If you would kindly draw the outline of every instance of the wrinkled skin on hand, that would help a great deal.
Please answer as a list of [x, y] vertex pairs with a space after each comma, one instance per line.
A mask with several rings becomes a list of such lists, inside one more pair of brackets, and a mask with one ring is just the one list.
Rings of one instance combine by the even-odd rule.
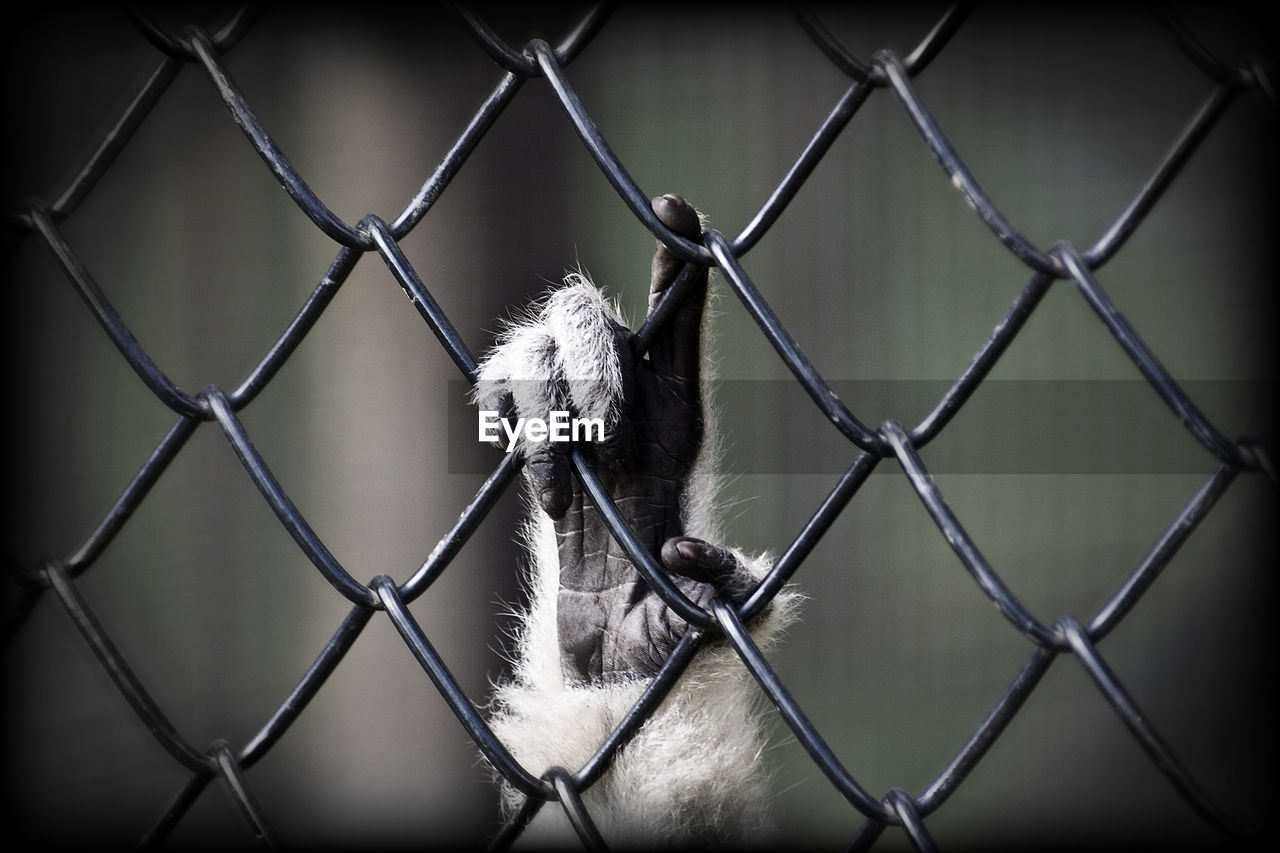
[[[670, 572], [673, 582], [696, 604], [705, 608], [717, 593], [739, 601], [753, 586], [749, 573], [730, 551], [684, 534], [684, 491], [704, 438], [704, 404], [700, 384], [702, 326], [709, 276], [703, 267], [681, 305], [651, 343], [647, 359], [634, 353], [634, 334], [610, 315], [593, 325], [571, 317], [543, 317], [563, 331], [527, 348], [548, 364], [546, 348], [577, 345], [564, 334], [597, 335], [615, 354], [621, 382], [606, 393], [615, 403], [616, 422], [610, 424], [604, 442], [581, 443], [601, 481], [644, 547]], [[557, 623], [563, 672], [569, 682], [595, 682], [653, 676], [689, 627], [652, 590], [610, 532], [593, 501], [572, 473], [568, 443], [520, 441], [515, 449], [524, 458], [526, 475], [542, 509], [554, 520], [560, 569]], [[545, 383], [559, 384], [559, 392], [522, 395], [482, 372], [476, 401], [509, 417], [548, 417], [548, 411], [528, 411], [529, 399], [555, 399], [574, 410], [573, 394], [565, 390], [565, 377], [543, 376]], [[694, 208], [678, 196], [670, 194], [653, 199], [653, 211], [673, 231], [697, 242], [702, 228]], [[684, 265], [659, 242], [653, 256], [650, 295], [651, 310]]]

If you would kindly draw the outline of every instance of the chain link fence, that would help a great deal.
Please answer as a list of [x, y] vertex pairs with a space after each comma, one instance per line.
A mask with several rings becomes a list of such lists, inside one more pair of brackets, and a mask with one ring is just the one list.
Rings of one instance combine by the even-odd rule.
[[[10, 816], [13, 833], [38, 847], [84, 836], [142, 838], [142, 845], [340, 840], [508, 845], [540, 808], [563, 808], [586, 846], [604, 845], [579, 794], [606, 770], [708, 636], [726, 635], [776, 710], [784, 829], [794, 841], [921, 849], [1039, 837], [1043, 811], [1074, 823], [1082, 788], [1115, 799], [1110, 781], [1145, 807], [1121, 805], [1123, 829], [1091, 826], [1080, 838], [1194, 838], [1215, 845], [1258, 838], [1275, 791], [1273, 725], [1263, 709], [1272, 645], [1262, 632], [1273, 590], [1275, 472], [1264, 441], [1274, 430], [1274, 376], [1266, 359], [1275, 300], [1256, 285], [1270, 235], [1269, 211], [1250, 194], [1274, 187], [1270, 33], [1244, 26], [1235, 9], [1139, 16], [1110, 35], [1101, 9], [1062, 30], [1103, 39], [1065, 56], [1042, 57], [1080, 79], [1122, 86], [1103, 53], [1131, 47], [1135, 65], [1177, 64], [1144, 173], [1105, 176], [1079, 199], [1094, 239], [1034, 239], [1004, 204], [1002, 190], [1022, 209], [1055, 205], [999, 172], [1000, 148], [954, 144], [949, 130], [973, 142], [984, 116], [960, 116], [927, 82], [1005, 7], [911, 9], [895, 39], [852, 48], [877, 34], [866, 9], [772, 9], [755, 36], [816, 64], [777, 79], [812, 84], [792, 99], [777, 80], [768, 60], [708, 35], [720, 18], [741, 13], [717, 7], [676, 22], [674, 7], [476, 13], [464, 6], [384, 23], [364, 49], [343, 29], [252, 6], [191, 26], [172, 10], [93, 26], [41, 20], [20, 54], [42, 122], [15, 123], [11, 183], [36, 198], [11, 206], [5, 239], [19, 311], [10, 310], [10, 516], [6, 615]], [[724, 325], [718, 351], [731, 444], [726, 461], [760, 508], [746, 508], [736, 530], [780, 555], [766, 580], [738, 609], [719, 603], [690, 631], [631, 717], [585, 766], [549, 774], [517, 763], [484, 724], [486, 684], [501, 674], [505, 616], [494, 600], [516, 598], [517, 465], [445, 438], [448, 419], [470, 417], [463, 391], [494, 318], [527, 303], [556, 267], [587, 253], [616, 285], [644, 281], [651, 236], [718, 276]], [[849, 313], [908, 337], [917, 322], [933, 337], [908, 348], [969, 353], [954, 369], [908, 363], [887, 385], [850, 380], [843, 359], [859, 360]], [[905, 190], [833, 215], [834, 160], [862, 167], [862, 136], [886, 135], [892, 155], [874, 181], [912, 172]], [[811, 595], [805, 622], [773, 660], [764, 658], [741, 627], [788, 582]], [[728, 181], [687, 189], [680, 157], [704, 134], [726, 144], [758, 145], [772, 171], [726, 156]], [[728, 141], [679, 87], [711, 87], [689, 57], [727, 57], [724, 73], [742, 89], [709, 96], [760, 137]], [[1052, 360], [1054, 349], [1102, 350], [1118, 356], [1115, 376], [1031, 380], [1007, 363]], [[1063, 754], [1059, 729], [1081, 714], [1082, 695], [1108, 711], [1095, 747], [1127, 750], [1109, 781], [1110, 754]], [[651, 195], [676, 191], [712, 218], [701, 246], [669, 234], [651, 212]], [[865, 710], [879, 674], [909, 686], [921, 718], [891, 730]], [[983, 246], [975, 268], [949, 282], [916, 255], [934, 240]], [[513, 821], [494, 828], [492, 790], [473, 749], [529, 797]], [[1218, 254], [1180, 253], [1163, 207], [1189, 204]], [[911, 201], [921, 186], [963, 201], [965, 224], [931, 232], [932, 204]], [[1000, 767], [1002, 744], [1017, 742], [1016, 772], [995, 770], [1041, 810], [1020, 814], [985, 768]], [[357, 70], [384, 52], [438, 76], [363, 78]], [[598, 64], [645, 52], [658, 68], [652, 80], [618, 78]], [[1221, 53], [1191, 22], [1253, 40], [1260, 53]], [[68, 51], [102, 78], [49, 73], [41, 81], [30, 55], [66, 63]], [[678, 595], [643, 548], [632, 549], [637, 569], [679, 610]], [[386, 813], [360, 801], [357, 789], [389, 774], [396, 798]], [[1230, 160], [1239, 184], [1196, 179], [1205, 157]], [[1069, 183], [1080, 152], [1051, 149], [1064, 125], [1039, 136]], [[64, 139], [101, 124], [68, 179]], [[914, 679], [911, 646], [936, 637], [935, 668]], [[310, 141], [289, 120], [309, 106], [330, 120]], [[362, 127], [356, 103], [384, 98], [389, 124]], [[1033, 494], [1051, 521], [1030, 531], [1017, 505]], [[972, 644], [968, 681], [948, 664], [949, 644]], [[1130, 277], [1154, 281], [1146, 302], [1113, 295]], [[211, 170], [200, 162], [231, 130], [240, 136]], [[131, 89], [115, 68], [145, 59], [148, 71]], [[304, 828], [351, 821], [350, 835], [308, 836]], [[1048, 437], [1050, 470], [1019, 442]], [[1131, 138], [1098, 136], [1104, 154], [1128, 151]], [[1077, 312], [1078, 326], [1043, 326], [1044, 314]], [[899, 150], [884, 123], [897, 122], [916, 142]], [[286, 78], [305, 52], [316, 77]], [[646, 339], [668, 316], [661, 306], [639, 330]], [[355, 448], [317, 468], [316, 449]], [[595, 475], [579, 456], [576, 475], [601, 495]], [[158, 157], [179, 170], [138, 178]], [[1218, 323], [1211, 347], [1186, 333]], [[998, 469], [1018, 483], [966, 478]], [[984, 81], [1021, 93], [1016, 75]], [[1033, 723], [1037, 704], [1067, 709]], [[1080, 677], [1064, 686], [1051, 676], [1069, 666]], [[1087, 432], [1078, 450], [1064, 451], [1070, 433]], [[326, 148], [359, 155], [335, 166]], [[379, 492], [379, 477], [414, 481]]]

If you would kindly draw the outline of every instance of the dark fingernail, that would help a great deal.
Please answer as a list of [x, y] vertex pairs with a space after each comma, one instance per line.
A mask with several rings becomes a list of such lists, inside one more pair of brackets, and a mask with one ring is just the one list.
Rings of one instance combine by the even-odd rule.
[[683, 559], [695, 563], [701, 561], [706, 554], [706, 549], [699, 544], [691, 540], [683, 540], [675, 544], [675, 549]]
[[695, 237], [701, 232], [701, 224], [693, 207], [679, 195], [672, 193], [668, 193], [652, 200], [652, 207], [654, 211], [665, 225], [677, 233], [687, 237]]

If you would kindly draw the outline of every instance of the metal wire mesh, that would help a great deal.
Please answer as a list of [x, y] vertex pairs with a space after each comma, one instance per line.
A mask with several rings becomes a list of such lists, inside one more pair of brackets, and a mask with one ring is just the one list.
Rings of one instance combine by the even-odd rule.
[[[330, 209], [280, 148], [229, 74], [225, 59], [257, 20], [255, 6], [238, 12], [217, 28], [166, 31], [137, 14], [133, 22], [162, 58], [97, 143], [85, 165], [60, 189], [8, 217], [10, 234], [42, 245], [136, 377], [177, 418], [111, 508], [72, 553], [33, 565], [12, 565], [9, 634], [18, 634], [36, 607], [61, 606], [139, 720], [186, 777], [143, 840], [144, 847], [164, 842], [217, 780], [229, 792], [253, 836], [274, 845], [270, 816], [255, 796], [252, 770], [299, 720], [373, 620], [387, 619], [469, 738], [507, 781], [528, 796], [526, 808], [497, 833], [496, 847], [513, 843], [534, 814], [549, 803], [564, 809], [586, 847], [606, 846], [581, 799], [679, 678], [703, 641], [719, 633], [728, 638], [810, 760], [862, 822], [851, 847], [870, 848], [887, 827], [900, 827], [916, 849], [935, 848], [927, 822], [958, 791], [1015, 719], [1059, 656], [1073, 656], [1189, 810], [1229, 839], [1251, 838], [1260, 828], [1244, 825], [1190, 772], [1098, 647], [1128, 616], [1242, 472], [1277, 476], [1260, 443], [1229, 438], [1207, 417], [1105, 291], [1099, 273], [1129, 242], [1167, 190], [1245, 91], [1273, 98], [1266, 66], [1256, 58], [1233, 64], [1218, 58], [1175, 18], [1164, 21], [1171, 41], [1212, 81], [1212, 93], [1186, 124], [1140, 190], [1089, 248], [1063, 241], [1042, 247], [1018, 229], [955, 149], [915, 84], [965, 25], [968, 7], [949, 8], [909, 54], [883, 49], [864, 61], [849, 51], [816, 11], [797, 9], [795, 25], [850, 81], [783, 178], [736, 237], [711, 228], [700, 246], [668, 232], [575, 91], [567, 69], [611, 20], [611, 6], [590, 9], [555, 45], [539, 37], [511, 46], [470, 9], [451, 7], [481, 50], [501, 68], [499, 80], [425, 183], [393, 218], [370, 213], [351, 223]], [[682, 259], [718, 270], [729, 300], [739, 304], [819, 411], [853, 450], [852, 461], [756, 590], [739, 608], [720, 602], [691, 620], [693, 627], [632, 714], [582, 768], [525, 768], [508, 753], [408, 605], [431, 591], [519, 475], [517, 463], [505, 455], [418, 568], [400, 581], [381, 573], [365, 584], [350, 574], [274, 473], [242, 416], [302, 346], [362, 257], [379, 257], [463, 379], [475, 381], [476, 357], [403, 246], [527, 83], [547, 88], [623, 207]], [[1055, 281], [1073, 286], [1175, 419], [1217, 465], [1101, 607], [1087, 617], [1042, 618], [1029, 608], [967, 530], [920, 453], [950, 426], [1024, 329]], [[768, 235], [861, 108], [871, 98], [895, 98], [954, 187], [998, 242], [1031, 274], [1028, 282], [963, 371], [914, 427], [889, 419], [875, 427], [859, 417], [858, 399], [845, 402], [797, 343], [771, 302], [769, 286], [758, 287], [742, 257]], [[809, 558], [881, 462], [897, 466], [969, 577], [1031, 649], [1002, 696], [938, 776], [917, 795], [896, 786], [880, 796], [865, 787], [742, 628], [785, 584], [825, 570]], [[176, 385], [137, 339], [67, 235], [78, 211], [180, 74], [204, 75], [265, 167], [335, 251], [322, 279], [263, 357], [234, 388], [209, 384], [195, 394]], [[351, 609], [290, 693], [249, 738], [215, 737], [205, 747], [172, 722], [82, 592], [84, 578], [200, 430], [217, 429], [296, 547]], [[575, 469], [644, 577], [677, 611], [691, 612], [650, 555], [634, 541], [584, 457], [574, 455]], [[638, 332], [647, 342], [684, 291], [678, 282]]]

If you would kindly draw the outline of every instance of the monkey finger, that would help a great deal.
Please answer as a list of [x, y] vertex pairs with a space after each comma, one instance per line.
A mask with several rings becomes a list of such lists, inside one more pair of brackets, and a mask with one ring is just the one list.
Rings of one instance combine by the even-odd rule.
[[732, 552], [696, 538], [680, 536], [669, 538], [662, 546], [660, 555], [663, 563], [669, 571], [712, 586], [736, 602], [742, 600], [751, 589], [751, 577]]
[[679, 235], [695, 240], [701, 234], [701, 223], [695, 208], [679, 194], [667, 193], [651, 200], [651, 207], [665, 225]]
[[526, 472], [540, 507], [554, 520], [562, 519], [573, 501], [573, 487], [571, 465], [566, 453], [552, 442], [532, 442], [525, 440], [520, 444], [524, 455]]
[[[652, 342], [649, 349], [651, 367], [661, 374], [694, 383], [698, 381], [701, 359], [702, 317], [708, 292], [708, 270], [702, 267], [695, 273], [696, 277], [665, 329]], [[677, 194], [669, 193], [651, 200], [652, 208], [661, 221], [680, 236], [696, 241], [701, 235], [701, 224], [695, 208]], [[649, 305], [651, 310], [677, 277], [685, 263], [659, 242], [653, 258]]]
[[624, 391], [624, 371], [619, 352], [629, 334], [613, 306], [599, 289], [585, 280], [579, 280], [554, 292], [544, 306], [541, 319], [553, 343], [554, 356], [548, 376], [560, 377], [566, 402], [570, 402], [578, 415], [585, 418], [602, 418], [609, 430], [621, 415]]

